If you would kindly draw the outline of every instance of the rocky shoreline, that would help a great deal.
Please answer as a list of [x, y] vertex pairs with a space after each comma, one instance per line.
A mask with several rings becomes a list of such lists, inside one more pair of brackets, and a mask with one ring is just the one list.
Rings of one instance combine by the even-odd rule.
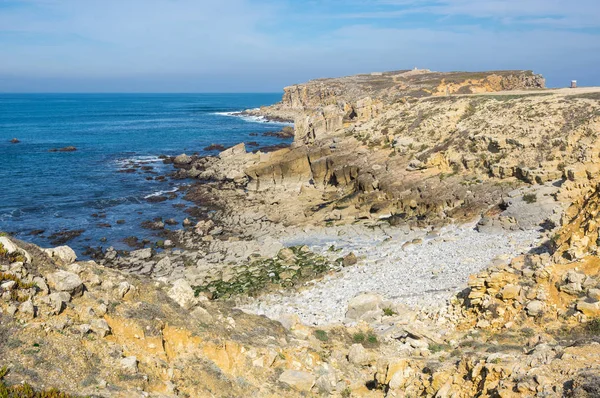
[[[164, 160], [174, 168], [171, 178], [187, 182], [180, 194], [194, 204], [180, 230], [169, 220], [150, 220], [147, 226], [161, 232], [161, 242], [128, 252], [108, 248], [93, 261], [80, 262], [68, 247], [42, 249], [4, 236], [0, 238], [0, 336], [11, 336], [0, 352], [11, 371], [0, 377], [12, 385], [22, 378], [37, 387], [52, 385], [71, 393], [105, 396], [162, 396], [505, 397], [593, 397], [600, 393], [600, 271], [598, 259], [599, 154], [600, 106], [597, 94], [543, 90], [543, 78], [528, 71], [441, 74], [422, 69], [315, 81], [286, 88], [281, 104], [246, 112], [250, 115], [295, 120], [293, 145], [271, 152], [249, 152], [243, 142], [209, 157], [181, 155]], [[52, 368], [44, 358], [57, 359]], [[35, 341], [33, 350], [23, 340]]]

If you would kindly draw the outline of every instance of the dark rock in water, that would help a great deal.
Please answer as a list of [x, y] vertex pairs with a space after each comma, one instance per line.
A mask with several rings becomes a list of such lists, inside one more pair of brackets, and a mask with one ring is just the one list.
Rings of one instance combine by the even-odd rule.
[[248, 135], [250, 136], [258, 136], [259, 134], [260, 133], [253, 132]]
[[223, 151], [227, 149], [228, 148], [220, 144], [212, 144], [204, 148], [205, 151]]
[[150, 181], [154, 179], [153, 177], [149, 176], [145, 178], [146, 180]]
[[48, 237], [52, 245], [58, 246], [63, 245], [69, 241], [80, 236], [86, 230], [63, 230], [52, 234]]
[[112, 225], [108, 223], [98, 223], [97, 226], [101, 228], [112, 228]]
[[178, 222], [174, 219], [172, 218], [164, 221], [165, 223], [166, 224], [171, 226], [178, 225]]
[[120, 219], [115, 222], [119, 225], [125, 224], [125, 220], [121, 219]]
[[254, 141], [249, 141], [251, 142], [247, 142], [246, 145], [252, 147], [258, 147], [260, 144], [258, 142]]
[[50, 152], [73, 152], [77, 150], [77, 148], [73, 146], [66, 146], [68, 147], [58, 148], [53, 148], [48, 151]]
[[42, 234], [46, 231], [41, 229], [35, 229], [37, 230], [33, 230], [29, 232], [29, 235], [33, 236], [37, 236]]
[[292, 138], [294, 137], [294, 129], [289, 126], [285, 126], [282, 131], [274, 132], [266, 132], [261, 135], [266, 136], [267, 136], [285, 139]]
[[107, 238], [106, 237], [102, 237], [101, 239], [100, 237], [100, 241], [103, 243], [107, 242]]
[[168, 197], [164, 196], [152, 196], [145, 199], [150, 203], [159, 203], [168, 200]]
[[136, 171], [135, 169], [131, 168], [129, 169], [123, 169], [117, 171], [120, 173], [135, 173]]
[[281, 149], [289, 147], [289, 144], [276, 144], [278, 145], [265, 146], [258, 149], [259, 151], [266, 152], [273, 152], [278, 150]]
[[177, 209], [182, 209], [186, 207], [186, 205], [182, 203], [176, 203], [178, 204], [173, 204], [172, 206]]
[[144, 243], [134, 236], [129, 237], [125, 238], [121, 241], [123, 242], [128, 246], [132, 248], [139, 249], [140, 249], [144, 247]]
[[160, 230], [164, 229], [165, 225], [166, 224], [162, 221], [149, 221], [149, 220], [141, 223], [142, 228], [146, 229], [155, 230]]
[[142, 166], [141, 169], [146, 171], [151, 170], [155, 169], [154, 168], [153, 166]]
[[96, 258], [94, 259], [102, 258], [104, 255], [103, 251], [101, 247], [95, 248], [90, 246], [86, 248], [84, 252], [82, 253], [84, 256], [88, 256], [91, 258]]
[[16, 139], [18, 138], [14, 138], [10, 140], [10, 144], [11, 143], [15, 144], [20, 143], [20, 140]]

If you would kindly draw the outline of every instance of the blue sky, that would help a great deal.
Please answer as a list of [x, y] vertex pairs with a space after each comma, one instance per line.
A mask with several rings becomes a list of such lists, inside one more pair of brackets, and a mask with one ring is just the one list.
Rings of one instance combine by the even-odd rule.
[[0, 92], [220, 92], [279, 91], [284, 86], [315, 78], [418, 67], [440, 71], [508, 69], [531, 69], [546, 76], [549, 86], [565, 86], [573, 78], [583, 85], [600, 85], [600, 0], [590, 0], [239, 0], [0, 0]]

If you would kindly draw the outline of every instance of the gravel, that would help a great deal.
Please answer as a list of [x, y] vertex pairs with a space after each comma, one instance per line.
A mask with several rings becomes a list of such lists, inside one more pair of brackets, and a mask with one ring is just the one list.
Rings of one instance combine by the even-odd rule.
[[[476, 232], [471, 225], [460, 226], [450, 226], [434, 233], [425, 231], [411, 231], [407, 229], [366, 229], [359, 227], [335, 228], [306, 230], [302, 233], [295, 233], [283, 241], [287, 245], [308, 244], [313, 251], [338, 256], [353, 252], [361, 259], [357, 265], [345, 268], [340, 272], [311, 283], [299, 292], [274, 294], [261, 297], [241, 307], [245, 311], [268, 316], [273, 319], [280, 319], [283, 314], [296, 314], [305, 325], [328, 325], [342, 323], [350, 299], [363, 292], [372, 292], [380, 294], [389, 300], [416, 308], [442, 306], [448, 298], [466, 287], [468, 276], [485, 268], [493, 262], [507, 262], [511, 257], [527, 251], [538, 243], [540, 235], [536, 230], [496, 233]], [[331, 245], [340, 250], [332, 253], [329, 249]]]

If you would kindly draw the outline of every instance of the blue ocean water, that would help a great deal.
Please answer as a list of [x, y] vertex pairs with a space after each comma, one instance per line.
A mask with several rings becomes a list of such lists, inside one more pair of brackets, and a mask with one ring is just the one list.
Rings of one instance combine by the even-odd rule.
[[[182, 203], [181, 197], [161, 203], [150, 203], [145, 199], [160, 192], [175, 191], [184, 181], [159, 181], [154, 178], [172, 171], [171, 166], [163, 164], [156, 156], [199, 153], [208, 154], [202, 149], [213, 143], [229, 146], [242, 142], [255, 141], [264, 146], [286, 142], [278, 138], [261, 136], [263, 132], [280, 130], [283, 125], [230, 116], [224, 113], [273, 104], [281, 99], [280, 94], [0, 94], [0, 230], [43, 246], [51, 247], [48, 237], [54, 233], [67, 230], [85, 230], [80, 236], [67, 243], [80, 254], [89, 246], [128, 248], [121, 240], [129, 236], [158, 240], [151, 232], [140, 227], [141, 222], [159, 217], [166, 219], [174, 218], [180, 223], [186, 216], [182, 208], [173, 205]], [[138, 169], [135, 173], [118, 172], [133, 161], [143, 164], [147, 170]], [[76, 152], [49, 152], [53, 148], [60, 148], [75, 145]], [[20, 140], [18, 144], [9, 143], [12, 138]], [[39, 234], [30, 235], [37, 229]], [[118, 225], [117, 220], [126, 220]]]

